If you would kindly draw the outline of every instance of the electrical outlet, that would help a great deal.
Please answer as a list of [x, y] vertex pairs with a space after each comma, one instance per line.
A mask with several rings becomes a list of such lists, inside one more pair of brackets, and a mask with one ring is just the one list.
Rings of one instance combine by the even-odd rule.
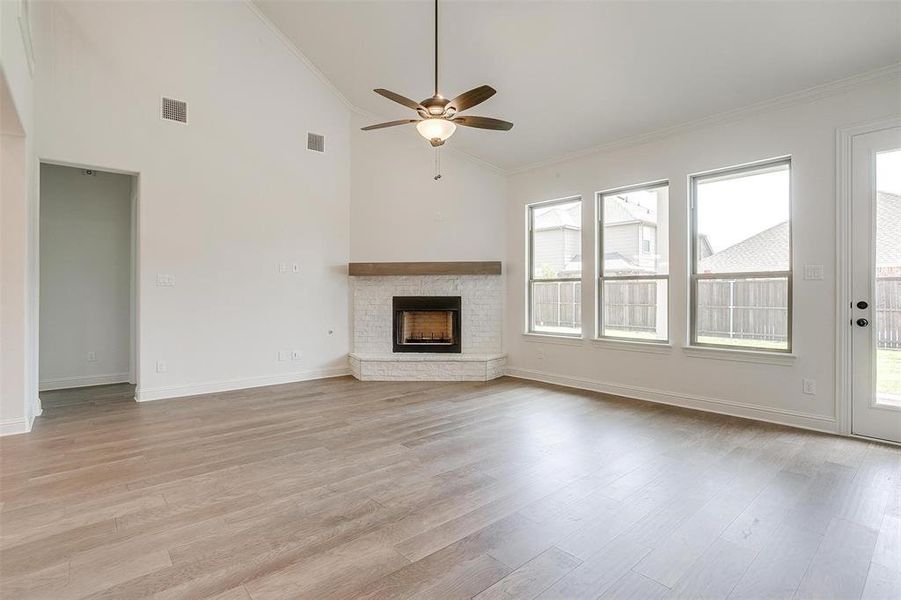
[[543, 351], [539, 350], [536, 355], [537, 359], [539, 360], [543, 360], [545, 357], [545, 355]]
[[167, 372], [167, 365], [166, 361], [162, 360], [158, 360], [156, 363], [156, 372], [161, 373]]
[[300, 360], [302, 356], [301, 352], [297, 350], [293, 350], [291, 353], [291, 359], [294, 360]]
[[87, 361], [90, 362], [95, 362], [97, 361], [97, 357], [96, 352], [91, 351], [87, 353]]
[[281, 351], [278, 351], [278, 361], [286, 361], [288, 358], [288, 352], [283, 350], [279, 350]]
[[816, 380], [808, 378], [802, 378], [802, 390], [804, 394], [812, 395], [816, 395]]
[[299, 273], [301, 269], [301, 267], [299, 263], [293, 263], [292, 265], [292, 269], [293, 273]]

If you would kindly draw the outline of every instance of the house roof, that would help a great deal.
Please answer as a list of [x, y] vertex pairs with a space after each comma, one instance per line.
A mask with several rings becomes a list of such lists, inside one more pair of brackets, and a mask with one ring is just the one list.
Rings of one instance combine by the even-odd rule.
[[788, 270], [789, 244], [789, 222], [785, 221], [769, 228], [733, 245], [700, 260], [698, 264], [698, 271], [702, 273], [711, 272], [780, 271]]
[[[789, 225], [786, 220], [753, 236], [700, 260], [698, 267], [699, 272], [718, 272], [777, 271], [788, 269]], [[877, 192], [877, 204], [880, 226], [877, 236], [877, 268], [901, 267], [901, 195], [885, 192]]]
[[622, 196], [606, 196], [604, 199], [604, 222], [605, 226], [615, 225], [619, 223], [636, 222], [636, 221], [651, 224], [655, 226], [657, 220], [656, 211], [641, 205], [635, 202], [631, 202], [626, 198]]
[[879, 225], [877, 232], [876, 260], [878, 268], [891, 267], [901, 267], [901, 195], [887, 192], [877, 192], [877, 206]]
[[534, 213], [534, 227], [536, 230], [557, 228], [562, 227], [569, 227], [580, 229], [582, 225], [581, 216], [581, 205], [578, 203], [570, 205], [553, 205], [548, 207], [536, 209]]

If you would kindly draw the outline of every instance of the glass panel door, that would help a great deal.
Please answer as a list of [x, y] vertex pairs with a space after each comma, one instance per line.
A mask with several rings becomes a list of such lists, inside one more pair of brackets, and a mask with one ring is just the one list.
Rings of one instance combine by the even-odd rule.
[[855, 434], [901, 442], [901, 128], [894, 128], [853, 137], [852, 142], [852, 317], [849, 325], [853, 328], [852, 341], [853, 382], [852, 387], [852, 430]]

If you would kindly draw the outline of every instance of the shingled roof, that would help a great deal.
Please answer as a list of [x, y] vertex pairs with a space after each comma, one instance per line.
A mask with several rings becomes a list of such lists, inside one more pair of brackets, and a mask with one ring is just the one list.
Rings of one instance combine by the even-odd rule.
[[[718, 272], [779, 271], [788, 270], [789, 224], [786, 220], [753, 236], [700, 260], [698, 267], [699, 272]], [[901, 270], [901, 195], [885, 192], [878, 192], [877, 198], [880, 226], [877, 236], [877, 268], [883, 271], [890, 269], [897, 271]]]

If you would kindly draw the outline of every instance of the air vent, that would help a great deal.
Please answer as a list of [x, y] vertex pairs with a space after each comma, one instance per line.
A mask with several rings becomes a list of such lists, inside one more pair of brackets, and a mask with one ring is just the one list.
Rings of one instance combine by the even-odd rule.
[[162, 97], [161, 102], [161, 119], [187, 124], [187, 104], [183, 101], [165, 97]]
[[320, 152], [324, 152], [324, 136], [322, 135], [312, 133], [308, 133], [308, 149], [313, 151]]

